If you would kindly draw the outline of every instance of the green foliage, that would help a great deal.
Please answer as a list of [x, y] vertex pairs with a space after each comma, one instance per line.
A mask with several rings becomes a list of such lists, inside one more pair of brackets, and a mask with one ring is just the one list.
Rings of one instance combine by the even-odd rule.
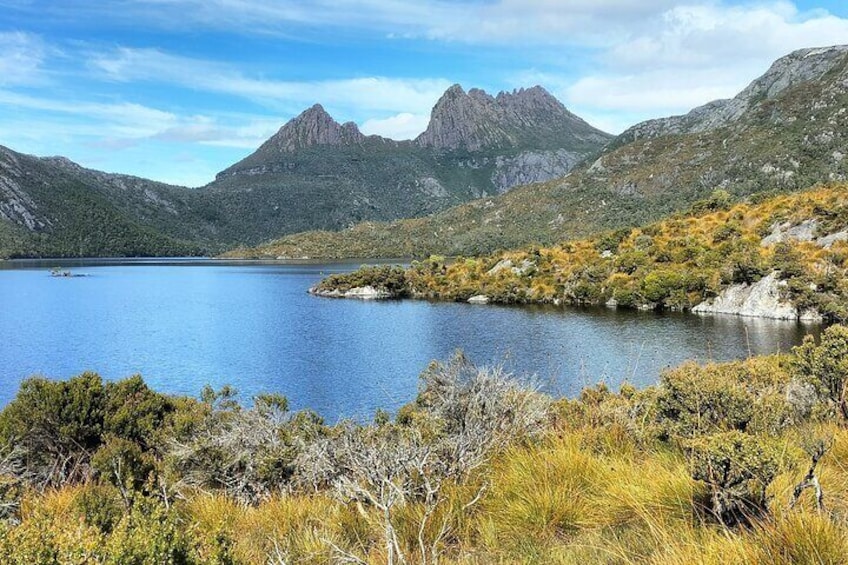
[[161, 430], [163, 423], [167, 421], [175, 410], [174, 402], [166, 396], [152, 391], [138, 375], [120, 381], [107, 383], [105, 387], [104, 426], [104, 433], [136, 443], [144, 449], [150, 449]]
[[742, 384], [729, 372], [720, 367], [703, 368], [694, 364], [688, 364], [662, 373], [660, 388], [656, 400], [657, 421], [664, 436], [690, 438], [719, 431], [732, 430], [745, 430], [753, 416], [753, 398]]
[[[317, 291], [328, 290], [337, 290], [345, 292], [353, 288], [369, 286], [389, 292], [394, 296], [401, 297], [406, 296], [408, 292], [406, 281], [406, 272], [402, 267], [396, 266], [382, 265], [380, 266], [366, 266], [352, 273], [332, 275], [321, 282], [317, 287]], [[429, 265], [434, 265], [436, 261], [430, 261]]]
[[72, 511], [80, 516], [87, 525], [94, 527], [106, 534], [110, 534], [128, 511], [128, 507], [119, 490], [110, 484], [98, 484], [92, 483], [81, 488], [74, 498], [72, 505]]
[[706, 483], [710, 490], [711, 498], [711, 512], [722, 523], [727, 525], [746, 524], [768, 512], [768, 500], [766, 496], [766, 489], [776, 476], [778, 468], [778, 459], [776, 450], [762, 439], [739, 431], [731, 431], [700, 438], [691, 443], [692, 473], [693, 479]]
[[155, 461], [152, 455], [143, 451], [137, 443], [120, 437], [109, 437], [93, 456], [91, 462], [92, 468], [104, 479], [117, 487], [132, 490], [139, 490], [150, 480], [155, 469]]
[[98, 374], [85, 373], [65, 381], [52, 381], [39, 377], [24, 380], [15, 399], [0, 412], [0, 445], [18, 445], [25, 450], [24, 457], [28, 470], [47, 483], [86, 479], [91, 456], [109, 439], [113, 444], [109, 449], [100, 454], [100, 462], [105, 465], [118, 451], [124, 451], [130, 462], [138, 454], [153, 448], [174, 408], [168, 397], [151, 391], [138, 376], [105, 385]]
[[821, 336], [821, 343], [817, 346], [811, 335], [806, 337], [803, 344], [795, 349], [794, 365], [797, 373], [802, 379], [812, 384], [822, 397], [826, 398], [841, 411], [843, 417], [848, 418], [848, 398], [846, 398], [846, 382], [848, 382], [848, 328], [840, 325], [835, 325], [826, 329]]
[[22, 445], [26, 450], [27, 464], [33, 471], [43, 475], [44, 480], [52, 480], [52, 471], [56, 461], [66, 462], [57, 470], [60, 476], [77, 475], [81, 470], [78, 464], [99, 446], [103, 430], [104, 394], [103, 384], [99, 376], [93, 373], [85, 373], [66, 381], [53, 382], [39, 377], [27, 379], [22, 383], [17, 396], [0, 414], [0, 445]]

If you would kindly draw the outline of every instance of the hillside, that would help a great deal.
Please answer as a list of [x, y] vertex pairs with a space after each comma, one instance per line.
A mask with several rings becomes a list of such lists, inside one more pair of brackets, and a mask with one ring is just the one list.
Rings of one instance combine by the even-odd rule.
[[193, 192], [189, 190], [130, 176], [109, 174], [87, 169], [61, 157], [40, 158], [21, 154], [0, 146], [0, 256], [127, 256], [194, 255], [222, 248], [209, 243], [215, 240], [215, 228], [198, 214]]
[[392, 295], [478, 302], [513, 303], [588, 304], [656, 310], [687, 310], [790, 319], [848, 321], [848, 192], [848, 183], [790, 194], [732, 204], [726, 192], [717, 191], [712, 198], [698, 203], [690, 214], [679, 214], [663, 221], [638, 228], [614, 230], [588, 239], [570, 241], [554, 247], [538, 247], [445, 263], [442, 257], [414, 263], [408, 270], [387, 267], [367, 268], [350, 274], [329, 276], [313, 292], [341, 297], [352, 288], [372, 287]]
[[498, 197], [480, 199], [422, 219], [387, 223], [365, 223], [337, 233], [313, 232], [286, 237], [256, 248], [236, 251], [234, 255], [254, 257], [425, 257], [434, 253], [449, 255], [473, 255], [535, 243], [544, 245], [605, 230], [643, 224], [682, 209], [720, 188], [736, 199], [762, 191], [794, 191], [821, 182], [844, 180], [848, 175], [848, 162], [845, 158], [848, 130], [848, 46], [800, 50], [776, 61], [768, 71], [731, 100], [716, 101], [684, 115], [635, 125], [612, 142], [597, 159], [587, 162], [562, 178], [521, 187]]

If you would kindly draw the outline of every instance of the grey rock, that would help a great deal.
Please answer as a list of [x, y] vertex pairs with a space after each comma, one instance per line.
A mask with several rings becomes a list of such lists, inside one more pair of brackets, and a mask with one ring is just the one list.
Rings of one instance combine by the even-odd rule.
[[567, 110], [559, 101], [540, 86], [508, 92], [502, 92], [494, 97], [479, 89], [471, 89], [466, 93], [460, 85], [453, 85], [434, 106], [428, 128], [414, 141], [417, 146], [449, 151], [458, 150], [478, 151], [484, 148], [507, 148], [528, 145], [539, 147], [549, 146], [554, 138], [559, 143], [566, 138], [572, 138], [563, 145], [578, 146], [584, 144], [597, 146], [610, 139], [609, 135], [598, 130]]
[[524, 152], [514, 157], [500, 156], [495, 161], [495, 171], [492, 177], [492, 182], [499, 193], [503, 193], [514, 187], [551, 180], [562, 176], [569, 172], [582, 158], [585, 154], [561, 149], [556, 151]]
[[514, 275], [523, 276], [531, 269], [535, 267], [535, 263], [525, 258], [518, 266], [514, 265], [513, 261], [509, 259], [502, 259], [486, 273], [489, 275], [494, 275], [502, 271], [507, 270], [511, 271]]
[[283, 152], [292, 152], [298, 149], [315, 145], [334, 145], [353, 144], [363, 141], [365, 137], [354, 123], [339, 124], [328, 114], [320, 104], [316, 104], [288, 122], [273, 136], [264, 144], [271, 148]]
[[753, 284], [738, 284], [730, 286], [720, 293], [717, 297], [699, 304], [692, 309], [692, 313], [705, 314], [728, 314], [749, 317], [756, 317], [789, 320], [799, 320], [799, 315], [796, 306], [782, 298], [781, 287], [783, 286], [777, 278], [776, 273], [772, 273]]
[[362, 287], [355, 287], [343, 292], [339, 289], [325, 290], [319, 290], [314, 287], [309, 289], [309, 293], [322, 297], [335, 298], [349, 298], [365, 300], [376, 300], [397, 298], [396, 296], [385, 289], [380, 289], [369, 285]]
[[815, 240], [816, 244], [826, 249], [832, 248], [833, 244], [839, 241], [848, 241], [848, 229], [836, 232], [832, 234], [820, 237]]
[[791, 241], [797, 241], [801, 242], [812, 241], [818, 228], [818, 221], [815, 219], [808, 219], [796, 225], [787, 222], [782, 224], [776, 223], [772, 225], [770, 234], [762, 239], [761, 246], [765, 247], [779, 243], [783, 243]]

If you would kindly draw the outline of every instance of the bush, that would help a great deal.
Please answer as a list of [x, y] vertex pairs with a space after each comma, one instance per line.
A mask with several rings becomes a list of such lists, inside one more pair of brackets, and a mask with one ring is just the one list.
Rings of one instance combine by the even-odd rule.
[[107, 437], [122, 439], [137, 446], [139, 453], [153, 448], [175, 408], [174, 402], [167, 397], [150, 390], [139, 376], [105, 385], [98, 374], [85, 373], [65, 381], [51, 381], [39, 376], [24, 380], [16, 397], [0, 414], [0, 445], [20, 445], [29, 475], [38, 483], [58, 485], [87, 479], [90, 468], [90, 458], [103, 444]]
[[101, 477], [118, 488], [134, 491], [140, 490], [150, 478], [155, 469], [155, 462], [151, 455], [144, 453], [137, 444], [125, 439], [117, 437], [110, 437], [94, 455], [91, 461], [92, 468], [99, 473]]
[[690, 443], [692, 472], [693, 479], [706, 483], [710, 490], [710, 511], [722, 523], [726, 525], [749, 524], [752, 519], [765, 515], [768, 511], [766, 489], [777, 473], [777, 452], [760, 438], [737, 431], [733, 431], [697, 439]]
[[83, 478], [87, 472], [87, 457], [99, 446], [103, 429], [104, 395], [103, 384], [99, 376], [93, 373], [85, 373], [66, 381], [53, 382], [37, 376], [23, 381], [16, 397], [0, 414], [0, 444], [10, 445], [17, 444], [24, 448], [28, 469], [39, 482], [60, 484], [64, 481]]
[[812, 384], [823, 398], [827, 399], [840, 410], [844, 418], [848, 418], [848, 399], [846, 399], [846, 382], [848, 378], [848, 327], [837, 325], [826, 328], [821, 337], [821, 343], [817, 346], [812, 336], [806, 336], [802, 345], [795, 348], [794, 368], [801, 379]]
[[727, 366], [716, 365], [705, 367], [700, 367], [694, 364], [688, 364], [662, 373], [660, 390], [656, 399], [657, 419], [664, 438], [677, 437], [689, 438], [719, 431], [738, 430], [745, 430], [752, 418], [754, 399], [738, 381]]

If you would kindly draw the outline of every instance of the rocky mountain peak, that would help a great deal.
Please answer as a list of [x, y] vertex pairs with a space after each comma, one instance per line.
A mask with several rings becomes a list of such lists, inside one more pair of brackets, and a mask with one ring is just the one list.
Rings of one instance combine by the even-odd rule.
[[342, 125], [332, 118], [320, 104], [316, 104], [288, 122], [260, 148], [260, 151], [291, 152], [301, 148], [317, 145], [341, 145], [361, 142], [365, 137], [353, 122], [348, 122]]
[[418, 146], [447, 150], [462, 149], [472, 151], [494, 147], [504, 148], [525, 145], [535, 148], [545, 148], [559, 144], [565, 139], [578, 142], [591, 138], [593, 143], [605, 139], [606, 134], [593, 128], [571, 113], [554, 97], [540, 86], [500, 93], [493, 97], [477, 87], [465, 92], [459, 84], [451, 86], [434, 106], [428, 128], [414, 141]]

